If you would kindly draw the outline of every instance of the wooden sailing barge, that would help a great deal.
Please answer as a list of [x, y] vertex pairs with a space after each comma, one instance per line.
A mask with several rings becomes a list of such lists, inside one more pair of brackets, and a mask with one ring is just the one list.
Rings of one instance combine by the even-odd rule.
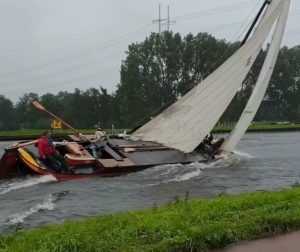
[[[80, 144], [83, 148], [91, 144], [88, 139], [83, 140], [73, 136], [67, 136], [65, 141], [56, 142], [56, 148], [65, 158], [70, 165], [75, 167], [75, 174], [69, 174], [58, 173], [45, 161], [40, 159], [34, 142], [23, 142], [18, 145], [7, 147], [0, 161], [0, 178], [5, 178], [10, 174], [30, 171], [44, 175], [50, 174], [59, 179], [70, 179], [99, 176], [100, 177], [115, 176], [138, 171], [158, 165], [179, 163], [184, 164], [195, 162], [214, 162], [219, 158], [214, 158], [215, 154], [220, 154], [220, 150], [226, 153], [230, 153], [235, 149], [254, 117], [264, 96], [274, 68], [280, 47], [289, 11], [290, 0], [267, 0], [262, 6], [240, 47], [233, 55], [209, 76], [171, 106], [127, 137], [110, 136], [100, 159], [96, 159], [87, 151], [81, 149]], [[274, 24], [275, 28], [264, 64], [251, 96], [236, 126], [223, 143], [215, 149], [209, 154], [202, 145], [205, 136], [212, 130], [234, 97], [262, 48]], [[54, 118], [59, 119], [36, 102], [35, 106], [50, 114]], [[78, 132], [69, 125], [63, 122], [68, 127], [78, 134]]]

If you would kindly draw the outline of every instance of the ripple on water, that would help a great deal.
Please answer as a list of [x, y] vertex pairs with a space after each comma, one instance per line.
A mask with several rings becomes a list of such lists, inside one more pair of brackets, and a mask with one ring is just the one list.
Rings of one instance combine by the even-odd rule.
[[235, 155], [224, 156], [224, 159], [214, 164], [205, 165], [198, 163], [187, 165], [166, 165], [154, 167], [144, 171], [114, 178], [91, 178], [67, 181], [57, 181], [51, 176], [37, 176], [0, 182], [0, 199], [1, 203], [0, 212], [0, 231], [11, 230], [16, 223], [24, 223], [30, 228], [51, 223], [60, 223], [67, 219], [74, 219], [108, 213], [149, 208], [155, 202], [162, 205], [177, 196], [184, 197], [186, 191], [189, 191], [191, 198], [213, 198], [223, 191], [234, 194], [250, 191], [276, 190], [290, 186], [300, 175], [299, 165], [300, 159], [299, 151], [300, 147], [299, 139], [300, 133], [290, 133], [246, 134], [240, 143]]

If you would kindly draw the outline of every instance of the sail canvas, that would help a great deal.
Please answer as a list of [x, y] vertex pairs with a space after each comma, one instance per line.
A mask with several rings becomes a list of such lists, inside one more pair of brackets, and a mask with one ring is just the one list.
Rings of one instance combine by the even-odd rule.
[[190, 91], [183, 97], [135, 132], [131, 136], [131, 140], [138, 140], [151, 141], [162, 144], [167, 147], [179, 150], [185, 153], [192, 152], [199, 144], [215, 125], [230, 103], [254, 62], [260, 51], [274, 23], [282, 9], [284, 0], [273, 0], [269, 6], [263, 18], [259, 27], [249, 40], [234, 54], [214, 72]]

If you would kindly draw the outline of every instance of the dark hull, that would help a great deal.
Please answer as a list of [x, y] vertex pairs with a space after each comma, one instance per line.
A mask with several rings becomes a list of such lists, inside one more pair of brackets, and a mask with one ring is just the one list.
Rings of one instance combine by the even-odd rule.
[[[209, 163], [214, 162], [219, 159], [211, 160], [206, 160], [203, 156], [196, 152], [185, 154], [179, 151], [170, 149], [163, 148], [158, 144], [147, 142], [140, 142], [114, 138], [110, 138], [107, 145], [103, 151], [103, 155], [97, 164], [92, 165], [90, 164], [78, 165], [73, 167], [75, 173], [64, 173], [55, 171], [49, 162], [41, 159], [40, 160], [37, 148], [33, 145], [26, 146], [15, 150], [18, 162], [18, 167], [23, 167], [24, 172], [29, 171], [43, 175], [51, 175], [58, 179], [77, 179], [91, 177], [113, 177], [144, 170], [155, 166], [169, 164], [187, 164], [196, 162], [203, 163]], [[70, 137], [69, 141], [74, 142], [79, 141], [73, 137]], [[134, 151], [129, 153], [125, 150], [129, 148], [134, 149]]]
[[[92, 177], [114, 177], [124, 175], [129, 173], [138, 172], [155, 166], [157, 165], [144, 165], [132, 166], [114, 167], [108, 168], [96, 166], [92, 167], [87, 166], [75, 167], [74, 169], [74, 173], [70, 174], [66, 173], [59, 173], [54, 170], [49, 163], [40, 159], [41, 158], [32, 157], [32, 160], [22, 153], [22, 152], [18, 154], [18, 159], [21, 164], [27, 166], [29, 169], [34, 171], [39, 174], [44, 175], [51, 175], [58, 179], [63, 180], [78, 179]], [[199, 161], [202, 163], [209, 163], [217, 161], [218, 159], [209, 162], [205, 160]], [[187, 162], [180, 162], [183, 164], [188, 164], [193, 162], [189, 161]], [[30, 153], [29, 149], [27, 153]], [[162, 165], [164, 164], [159, 164]]]

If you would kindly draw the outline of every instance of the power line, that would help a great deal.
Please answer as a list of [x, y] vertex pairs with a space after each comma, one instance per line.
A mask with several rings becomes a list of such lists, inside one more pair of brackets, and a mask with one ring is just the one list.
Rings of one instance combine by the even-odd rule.
[[173, 17], [178, 21], [181, 21], [194, 18], [197, 18], [201, 16], [209, 15], [219, 13], [221, 12], [233, 10], [251, 6], [258, 0], [254, 0], [256, 1], [252, 1], [236, 4], [227, 6], [216, 8], [211, 9], [199, 12], [192, 13], [178, 16]]
[[[185, 33], [199, 32], [206, 31], [210, 31], [208, 32], [214, 31], [221, 30], [225, 28], [225, 29], [227, 28], [231, 29], [229, 28], [234, 28], [241, 25], [244, 22], [242, 21], [238, 22], [236, 22], [223, 25], [214, 26], [206, 28], [203, 28], [199, 30], [192, 31], [186, 32], [182, 32]], [[181, 31], [180, 33], [182, 33]]]
[[[45, 68], [52, 65], [56, 63], [60, 63], [68, 61], [85, 55], [97, 51], [102, 50], [121, 42], [125, 40], [124, 37], [131, 35], [140, 30], [144, 30], [148, 27], [152, 27], [152, 25], [148, 25], [138, 29], [133, 32], [127, 34], [116, 39], [122, 39], [121, 41], [117, 41], [113, 40], [107, 42], [99, 46], [91, 48], [64, 58], [59, 59], [39, 66], [37, 66], [19, 71], [9, 73], [0, 75], [1, 77], [6, 76], [19, 74], [29, 72], [40, 69]], [[217, 8], [212, 9], [200, 12], [182, 15], [177, 17], [186, 18], [180, 20], [187, 20], [195, 17], [194, 15], [198, 15], [196, 17], [203, 16], [204, 14], [208, 15], [213, 14], [221, 12], [245, 7], [251, 3], [258, 1], [256, 0], [254, 1], [246, 2], [238, 4]], [[54, 73], [49, 74], [46, 76], [52, 76], [56, 74], [60, 74], [64, 72], [64, 71], [68, 71], [72, 69], [76, 70], [80, 66], [75, 67], [64, 70]], [[290, 12], [292, 16], [293, 15], [297, 15], [300, 10], [295, 10]], [[92, 61], [81, 65], [83, 67], [97, 61]], [[132, 37], [136, 36], [145, 32], [145, 31], [134, 35], [127, 38], [128, 39]], [[34, 79], [46, 77], [44, 75], [39, 77], [35, 77]], [[159, 14], [159, 20], [166, 20], [161, 18]], [[20, 83], [20, 81], [16, 81], [18, 82], [13, 83]], [[174, 22], [176, 21], [171, 21], [167, 20], [170, 22]], [[28, 81], [33, 79], [27, 79]], [[158, 21], [157, 19], [153, 21]], [[161, 24], [158, 26], [161, 27]]]
[[[98, 72], [86, 75], [76, 78], [70, 80], [57, 83], [51, 84], [52, 85], [46, 84], [45, 86], [45, 84], [32, 87], [34, 89], [47, 86], [50, 88], [52, 88], [58, 86], [64, 86], [67, 84], [68, 84], [81, 80], [92, 78], [99, 76], [102, 76], [116, 72], [118, 69], [119, 71], [119, 67], [117, 68], [113, 68]], [[18, 93], [29, 90], [28, 89], [28, 88], [21, 90], [20, 90], [4, 93], [3, 93], [4, 95]]]
[[[93, 52], [108, 48], [108, 47], [112, 46], [132, 37], [132, 35], [136, 36], [140, 34], [144, 33], [144, 31], [137, 34], [135, 34], [137, 31], [144, 30], [147, 28], [152, 27], [152, 24], [145, 26], [138, 29], [133, 32], [127, 34], [119, 37], [113, 40], [111, 40], [100, 45], [80, 52], [69, 56], [67, 57], [61, 58], [47, 63], [33, 67], [17, 71], [4, 74], [1, 74], [0, 77], [14, 75], [22, 73], [29, 72], [47, 67], [57, 63], [60, 63], [75, 59], [84, 55], [89, 54]], [[124, 38], [128, 36], [131, 36], [125, 39]], [[122, 39], [121, 41], [117, 41], [115, 40], [119, 40]]]
[[[69, 84], [78, 81], [90, 78], [93, 78], [98, 76], [102, 76], [116, 72], [118, 69], [119, 71], [119, 67], [115, 68], [113, 68], [98, 72], [86, 75], [76, 78], [66, 81], [60, 82], [55, 84], [51, 84], [51, 86], [50, 86], [47, 84], [40, 85], [32, 87], [34, 89], [47, 86], [52, 87], [50, 88], [57, 86], [64, 86], [67, 84]], [[222, 29], [230, 27], [230, 29], [232, 25], [239, 25], [244, 22], [237, 22], [239, 23], [234, 23], [223, 25], [218, 27], [216, 26], [207, 29], [218, 29], [216, 28]], [[294, 29], [296, 30], [291, 30], [286, 32], [284, 36], [284, 37], [293, 35], [300, 34], [300, 29]], [[28, 89], [27, 87], [26, 89], [15, 91], [4, 93], [4, 95], [17, 93], [25, 91], [29, 90]]]
[[11, 86], [15, 86], [13, 85], [20, 84], [26, 82], [33, 81], [49, 77], [51, 77], [64, 74], [67, 73], [77, 70], [93, 65], [109, 61], [116, 58], [124, 54], [118, 53], [112, 55], [102, 59], [93, 61], [83, 64], [73, 67], [60, 71], [44, 75], [26, 79], [20, 80], [15, 82], [5, 83], [0, 83], [1, 84], [0, 87]]
[[[86, 67], [92, 65], [96, 63], [100, 63], [106, 60], [110, 60], [114, 58], [116, 57], [114, 57], [112, 58], [106, 58], [89, 62], [78, 66], [73, 67], [60, 71], [44, 75], [31, 78], [29, 78], [13, 82], [7, 83], [3, 83], [3, 85], [0, 85], [0, 86], [9, 85], [13, 85], [20, 84], [24, 82], [33, 81], [40, 79], [54, 76], [63, 74], [76, 70], [80, 69], [82, 67]], [[207, 29], [219, 29], [220, 25], [216, 27], [211, 27]], [[232, 25], [236, 26], [235, 22], [234, 24], [229, 24], [230, 26]], [[229, 25], [224, 25], [226, 26], [221, 26], [222, 27], [226, 27]], [[39, 67], [42, 68], [43, 68], [43, 66]], [[110, 55], [112, 56], [116, 55], [114, 54], [115, 55]], [[112, 44], [108, 45], [111, 46], [111, 45]], [[238, 24], [240, 24], [239, 22]], [[110, 57], [109, 55], [108, 57]]]
[[[145, 32], [145, 31], [142, 32], [137, 34], [133, 34], [138, 31], [147, 29], [148, 31], [151, 26], [152, 29], [152, 25], [147, 25], [145, 26], [140, 28], [132, 32], [125, 35], [119, 37], [114, 40], [111, 40], [103, 44], [80, 52], [72, 55], [49, 62], [44, 64], [29, 68], [0, 75], [0, 77], [1, 77], [20, 74], [30, 72], [36, 70], [45, 68], [58, 63], [62, 63], [68, 61], [78, 58], [90, 53], [105, 49], [111, 46], [119, 43], [123, 41], [132, 37], [134, 37], [141, 34]], [[182, 15], [177, 17], [187, 17], [183, 20], [189, 20], [187, 19], [195, 18], [194, 16], [190, 17], [188, 17], [188, 16], [197, 14], [198, 16], [197, 17], [202, 15], [208, 12], [213, 12], [209, 14], [214, 14], [213, 11], [217, 11], [220, 12], [224, 11], [228, 11], [228, 8], [236, 7], [241, 8], [239, 7], [244, 7], [245, 3], [241, 3], [243, 4], [230, 5], [230, 6], [212, 9], [201, 12], [189, 14]], [[161, 7], [161, 5], [159, 5], [159, 19], [157, 20], [153, 20], [153, 24], [159, 22], [159, 32], [161, 32], [161, 21], [165, 20], [166, 19], [161, 19], [160, 11]], [[253, 1], [249, 2], [246, 2], [246, 4], [253, 2]], [[124, 40], [125, 37], [129, 37], [125, 39]], [[116, 40], [120, 40], [121, 41], [116, 41]], [[174, 21], [169, 21], [172, 22]]]

